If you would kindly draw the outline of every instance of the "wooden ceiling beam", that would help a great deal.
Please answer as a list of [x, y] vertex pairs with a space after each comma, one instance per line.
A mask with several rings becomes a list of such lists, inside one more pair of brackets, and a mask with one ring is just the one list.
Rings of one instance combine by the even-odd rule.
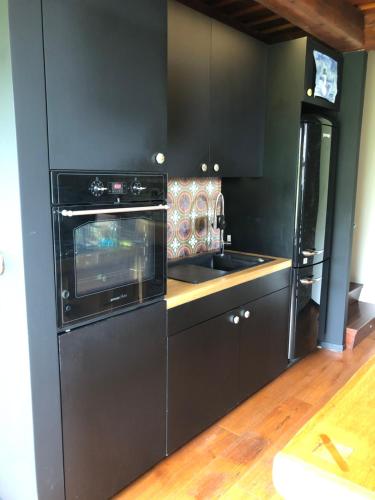
[[250, 21], [246, 21], [245, 25], [251, 27], [258, 26], [264, 24], [266, 24], [280, 19], [280, 17], [276, 14], [273, 14], [263, 17]]
[[289, 23], [285, 23], [279, 25], [268, 28], [261, 30], [263, 34], [271, 34], [276, 33], [287, 30], [294, 29], [295, 27], [293, 24]]
[[375, 11], [368, 11], [365, 15], [365, 46], [366, 50], [375, 50]]
[[371, 10], [375, 10], [375, 2], [370, 2], [366, 4], [362, 4], [358, 5], [358, 7], [360, 10], [365, 12]]
[[263, 6], [258, 3], [257, 4], [248, 6], [235, 11], [232, 15], [233, 17], [237, 18], [252, 14], [260, 11], [265, 10]]
[[215, 9], [216, 8], [220, 8], [225, 7], [232, 4], [236, 2], [238, 0], [220, 0], [214, 4]]
[[297, 26], [306, 32], [325, 42], [332, 47], [342, 51], [346, 51], [359, 50], [364, 48], [364, 18], [363, 13], [346, 1], [338, 0], [257, 0], [260, 4]]
[[202, 13], [234, 28], [244, 33], [260, 40], [265, 41], [265, 36], [263, 36], [261, 32], [248, 26], [217, 8], [212, 4], [207, 4], [199, 0], [178, 0], [179, 2], [188, 6]]

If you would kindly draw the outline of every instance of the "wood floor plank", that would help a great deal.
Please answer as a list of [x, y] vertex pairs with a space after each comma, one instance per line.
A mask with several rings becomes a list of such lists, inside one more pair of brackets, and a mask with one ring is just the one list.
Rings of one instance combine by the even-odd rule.
[[272, 446], [266, 450], [266, 452], [260, 457], [259, 461], [255, 462], [249, 469], [246, 474], [241, 477], [239, 482], [237, 483], [239, 487], [250, 495], [255, 500], [278, 499], [282, 498], [277, 493], [273, 485], [272, 478], [272, 465], [274, 456], [279, 448], [274, 446]]
[[223, 499], [280, 500], [273, 486], [272, 479], [272, 465], [274, 457], [314, 413], [322, 407], [375, 352], [375, 331], [354, 349], [338, 353], [322, 350], [318, 350], [297, 363], [276, 380], [264, 388], [225, 417], [216, 424], [159, 464], [116, 496], [116, 500], [182, 500], [186, 499], [209, 500], [217, 498]]
[[[117, 496], [120, 500], [147, 499], [160, 498], [158, 491], [172, 492], [172, 499], [176, 488], [181, 489], [188, 484], [193, 476], [203, 469], [225, 449], [238, 440], [238, 436], [233, 434], [217, 425], [214, 426], [202, 433], [196, 438], [152, 469]], [[167, 492], [163, 499], [168, 498]]]
[[248, 492], [241, 488], [238, 484], [234, 484], [231, 488], [221, 495], [220, 500], [252, 500], [253, 496]]
[[230, 445], [221, 451], [220, 455], [213, 460], [204, 468], [198, 472], [184, 488], [178, 490], [179, 498], [213, 499], [218, 498], [237, 481], [240, 477], [246, 473], [251, 463], [254, 463], [259, 455], [266, 449], [269, 444], [267, 440], [254, 433], [250, 432], [236, 438], [237, 439]]
[[310, 414], [311, 407], [313, 406], [294, 397], [286, 399], [280, 404], [273, 408], [271, 412], [267, 414], [262, 422], [255, 427], [254, 431], [272, 444], [285, 434], [291, 426], [295, 427], [295, 423], [298, 425], [300, 420], [303, 415]]

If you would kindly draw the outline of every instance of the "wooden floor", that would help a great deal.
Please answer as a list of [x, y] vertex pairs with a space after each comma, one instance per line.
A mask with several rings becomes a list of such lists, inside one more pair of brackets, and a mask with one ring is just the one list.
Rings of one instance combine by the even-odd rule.
[[286, 371], [283, 375], [263, 389], [184, 447], [156, 466], [118, 495], [115, 500], [142, 499], [152, 500], [179, 499], [280, 499], [272, 485], [272, 462], [274, 456], [312, 415], [375, 353], [375, 331], [352, 351], [348, 350], [343, 353], [335, 353], [323, 350], [318, 350]]

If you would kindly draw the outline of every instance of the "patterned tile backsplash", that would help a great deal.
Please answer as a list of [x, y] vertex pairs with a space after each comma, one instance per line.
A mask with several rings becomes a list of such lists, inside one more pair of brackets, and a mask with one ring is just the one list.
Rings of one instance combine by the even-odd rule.
[[168, 212], [167, 234], [168, 242], [168, 259], [191, 255], [210, 250], [215, 250], [219, 249], [219, 231], [212, 228], [215, 204], [216, 199], [221, 190], [221, 179], [217, 178], [181, 178], [171, 177], [168, 182], [168, 202], [170, 209]]

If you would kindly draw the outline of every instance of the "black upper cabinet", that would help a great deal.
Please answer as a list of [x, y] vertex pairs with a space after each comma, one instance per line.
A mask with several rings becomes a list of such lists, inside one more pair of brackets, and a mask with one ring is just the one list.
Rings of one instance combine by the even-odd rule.
[[267, 52], [266, 46], [252, 38], [172, 0], [169, 1], [168, 83], [168, 168], [170, 175], [188, 176], [205, 175], [234, 176], [261, 176], [261, 164], [263, 149]]
[[201, 165], [209, 163], [209, 129], [210, 125], [209, 108], [210, 74], [211, 22], [209, 18], [175, 1], [170, 1], [168, 7], [168, 169], [171, 175], [180, 176], [197, 175], [201, 170]]
[[260, 176], [262, 172], [261, 168], [264, 134], [266, 88], [265, 84], [266, 76], [267, 49], [265, 45], [240, 32], [218, 22], [212, 21], [211, 106], [211, 159], [219, 168], [219, 175], [226, 176]]
[[166, 153], [166, 58], [167, 10], [166, 0], [88, 0], [84, 1], [68, 0], [43, 0], [44, 41], [50, 165], [51, 169], [93, 169], [162, 171], [165, 167], [154, 162], [154, 155], [159, 152]]

